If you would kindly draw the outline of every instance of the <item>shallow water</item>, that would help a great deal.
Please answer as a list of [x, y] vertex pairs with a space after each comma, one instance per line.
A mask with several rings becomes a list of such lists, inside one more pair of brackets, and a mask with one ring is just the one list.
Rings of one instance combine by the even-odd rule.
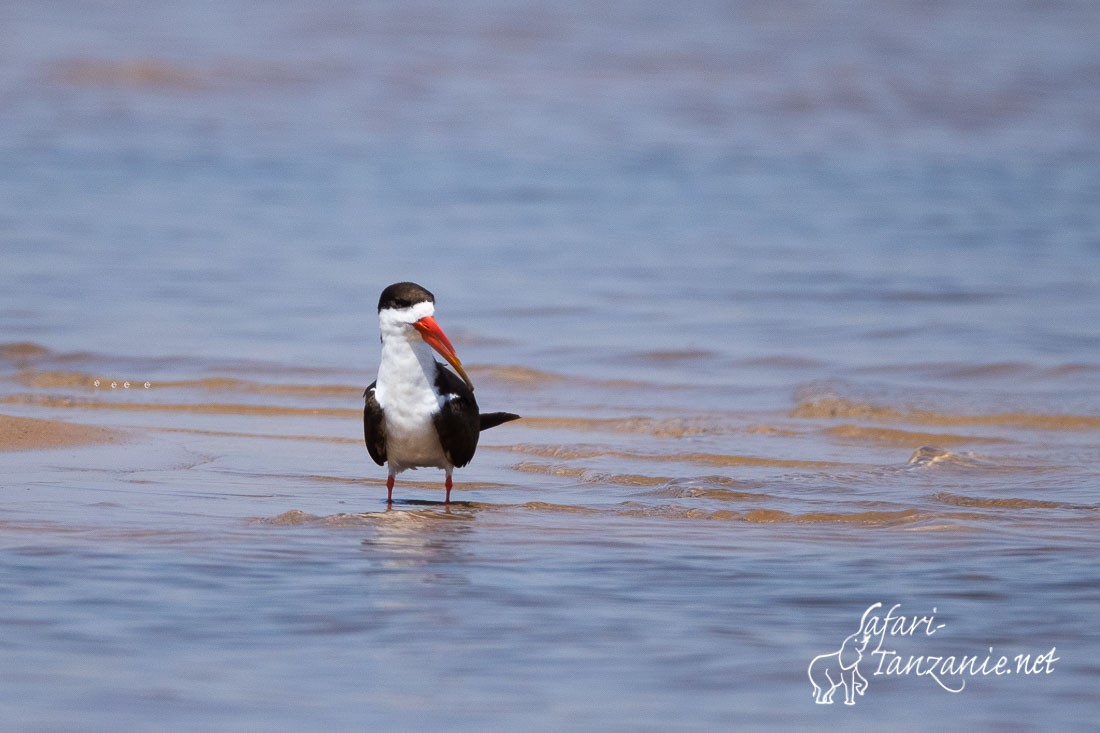
[[[810, 7], [560, 3], [549, 6], [480, 1], [463, 7], [406, 2], [391, 8], [52, 3], [0, 10], [0, 414], [90, 426], [88, 445], [0, 452], [0, 720], [19, 730], [436, 728], [613, 729], [1087, 729], [1097, 710], [1100, 486], [1100, 93], [1099, 14], [1090, 3], [912, 8], [905, 4]], [[374, 378], [378, 349], [374, 307], [382, 286], [413, 278], [436, 292], [438, 319], [469, 366], [482, 407], [526, 416], [485, 434], [473, 464], [456, 472], [455, 505], [443, 508], [440, 472], [403, 473], [387, 511], [384, 477], [361, 443], [362, 388]], [[925, 675], [873, 675], [855, 707], [815, 705], [807, 670], [813, 657], [836, 650], [873, 602], [945, 624], [936, 634], [886, 640], [904, 655], [1057, 654], [1049, 674], [973, 675], [953, 694]]]

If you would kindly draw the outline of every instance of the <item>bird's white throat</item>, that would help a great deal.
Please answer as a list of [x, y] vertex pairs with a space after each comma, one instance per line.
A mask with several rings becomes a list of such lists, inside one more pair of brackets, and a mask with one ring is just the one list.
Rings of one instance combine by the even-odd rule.
[[447, 463], [432, 418], [441, 410], [441, 397], [435, 392], [434, 383], [437, 366], [432, 349], [413, 328], [405, 327], [395, 328], [388, 334], [384, 329], [380, 363], [375, 390], [375, 399], [384, 411], [387, 437], [387, 450], [390, 466], [397, 471], [418, 466], [432, 466], [445, 467]]

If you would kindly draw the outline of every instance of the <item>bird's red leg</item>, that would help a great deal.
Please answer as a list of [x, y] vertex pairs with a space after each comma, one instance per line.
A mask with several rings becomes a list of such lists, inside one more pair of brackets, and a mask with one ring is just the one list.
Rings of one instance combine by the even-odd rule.
[[446, 474], [445, 487], [446, 491], [445, 504], [450, 504], [450, 495], [453, 483], [452, 482], [452, 478], [450, 474]]
[[387, 479], [387, 504], [393, 504], [392, 496], [393, 488], [394, 488], [395, 476], [392, 474], [390, 474]]

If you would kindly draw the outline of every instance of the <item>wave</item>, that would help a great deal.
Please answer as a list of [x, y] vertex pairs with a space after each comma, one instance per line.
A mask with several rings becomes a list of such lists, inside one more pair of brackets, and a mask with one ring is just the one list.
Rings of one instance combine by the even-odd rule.
[[1062, 502], [1019, 498], [996, 498], [976, 497], [952, 494], [947, 492], [940, 492], [930, 496], [931, 500], [954, 506], [1003, 509], [1059, 509], [1068, 508], [1072, 509], [1091, 508]]
[[543, 417], [527, 417], [524, 421], [527, 427], [584, 431], [603, 431], [647, 434], [657, 437], [672, 437], [676, 438], [711, 433], [728, 432], [715, 422], [689, 418], [670, 418], [662, 419], [638, 416], [624, 418]]
[[[422, 526], [468, 518], [464, 513], [451, 511], [438, 511], [431, 509], [406, 509], [398, 510], [390, 508], [378, 512], [340, 513], [329, 515], [315, 515], [299, 510], [290, 510], [273, 517], [254, 517], [247, 521], [253, 524], [296, 527], [303, 526], [317, 526], [333, 528], [350, 527], [379, 526], [398, 527], [411, 530]], [[452, 502], [452, 508], [468, 509], [471, 505], [462, 502]]]
[[993, 457], [971, 452], [957, 453], [933, 446], [922, 446], [911, 455], [906, 464], [907, 468], [925, 469], [946, 468], [968, 471], [978, 471], [989, 474], [1016, 474], [1024, 472], [1046, 472], [1063, 470], [1060, 466], [1041, 463], [1026, 458], [1001, 456]]
[[867, 526], [892, 526], [911, 523], [928, 518], [931, 514], [914, 509], [906, 509], [891, 511], [870, 511], [847, 513], [831, 512], [790, 513], [785, 511], [770, 509], [756, 509], [744, 513], [742, 518], [747, 522], [758, 523], [838, 524], [853, 524]]
[[[264, 394], [283, 394], [306, 397], [315, 396], [349, 397], [361, 394], [366, 384], [374, 379], [366, 371], [361, 384], [304, 384], [290, 382], [289, 378], [301, 375], [317, 376], [348, 375], [350, 370], [261, 362], [250, 363], [224, 362], [216, 366], [223, 374], [270, 375], [274, 378], [287, 378], [287, 382], [266, 382], [234, 376], [218, 376], [189, 379], [152, 380], [153, 389], [191, 389], [219, 392], [242, 392]], [[121, 377], [95, 372], [43, 368], [43, 365], [103, 363], [118, 371], [119, 358], [88, 353], [58, 353], [31, 341], [0, 344], [0, 362], [7, 362], [21, 370], [18, 374], [3, 378], [33, 388], [93, 389], [97, 381], [103, 384], [140, 381], [131, 376]], [[510, 365], [474, 364], [467, 367], [473, 377], [499, 382], [511, 389], [534, 391], [545, 387], [565, 384], [599, 390], [682, 389], [691, 385], [656, 384], [636, 379], [610, 379], [563, 374], [524, 366]], [[143, 364], [177, 371], [185, 360], [177, 357], [138, 361]], [[209, 371], [211, 364], [195, 362], [194, 368]]]
[[31, 342], [10, 342], [8, 343], [0, 343], [0, 359], [12, 362], [17, 363], [38, 359], [45, 357], [51, 353], [49, 349], [42, 345]]
[[924, 410], [905, 410], [838, 398], [822, 398], [800, 402], [790, 413], [791, 417], [805, 419], [862, 419], [874, 421], [949, 426], [1002, 426], [1025, 429], [1046, 430], [1100, 430], [1100, 416], [1086, 415], [1023, 413], [996, 413], [984, 415], [950, 414]]
[[193, 70], [161, 59], [147, 57], [115, 60], [97, 59], [74, 59], [57, 63], [51, 70], [50, 76], [54, 81], [78, 87], [137, 87], [158, 89], [193, 90], [201, 89], [206, 85]]
[[493, 504], [474, 502], [462, 502], [447, 511], [442, 504], [429, 509], [389, 509], [377, 512], [345, 513], [323, 516], [311, 514], [300, 510], [291, 510], [273, 517], [250, 519], [254, 523], [285, 526], [300, 526], [307, 525], [337, 527], [372, 525], [381, 523], [415, 525], [464, 518], [463, 511], [522, 510], [543, 513], [603, 515], [612, 515], [624, 517], [680, 520], [697, 519], [712, 521], [733, 521], [760, 524], [843, 524], [880, 527], [910, 524], [932, 518], [960, 517], [973, 518], [968, 514], [936, 514], [910, 509], [894, 511], [869, 511], [848, 513], [832, 512], [794, 513], [771, 509], [754, 509], [742, 512], [727, 510], [708, 510], [671, 506], [645, 506], [629, 503], [613, 507], [601, 508], [533, 501], [520, 504]]
[[[214, 392], [234, 392], [304, 396], [356, 397], [361, 394], [368, 379], [362, 384], [306, 384], [283, 382], [265, 382], [237, 377], [218, 376], [189, 379], [157, 380], [151, 383], [151, 388], [183, 390], [190, 389]], [[0, 358], [23, 368], [18, 373], [5, 379], [36, 389], [62, 388], [89, 389], [113, 382], [121, 385], [127, 378], [82, 371], [41, 369], [28, 366], [31, 362], [54, 356], [47, 348], [30, 343], [0, 345]], [[563, 382], [598, 387], [622, 387], [621, 381], [596, 380], [569, 376], [518, 366], [475, 365], [468, 368], [473, 375], [508, 383], [511, 388], [535, 387]], [[323, 374], [329, 371], [275, 366], [249, 366], [249, 371], [288, 376], [304, 373], [311, 374]], [[636, 387], [641, 383], [629, 382], [629, 387]], [[636, 418], [643, 422], [649, 418]], [[622, 424], [629, 425], [629, 419]]]
[[741, 485], [741, 482], [723, 477], [711, 477], [688, 485], [678, 486], [668, 486], [657, 493], [671, 498], [684, 499], [698, 499], [725, 502], [760, 501], [777, 499], [774, 495], [762, 492], [740, 490], [715, 486], [709, 484]]
[[179, 433], [219, 437], [242, 438], [266, 440], [299, 441], [310, 442], [333, 443], [362, 445], [362, 438], [349, 438], [334, 436], [257, 433], [241, 431], [223, 431], [204, 429], [176, 427], [155, 427], [148, 429], [168, 433]]
[[661, 364], [670, 363], [694, 363], [717, 358], [719, 354], [713, 351], [698, 349], [670, 349], [666, 350], [651, 350], [639, 352], [630, 356], [643, 361]]
[[145, 89], [163, 92], [185, 92], [190, 94], [230, 88], [297, 86], [311, 82], [311, 77], [300, 68], [254, 61], [227, 60], [211, 65], [191, 66], [155, 56], [137, 56], [120, 58], [100, 58], [78, 57], [60, 60], [50, 65], [46, 76], [51, 82], [79, 88], [122, 88]]
[[300, 407], [222, 403], [153, 403], [122, 401], [104, 401], [42, 395], [17, 394], [0, 398], [0, 403], [57, 408], [118, 410], [124, 411], [171, 412], [207, 414], [258, 415], [286, 415], [352, 418], [362, 415], [361, 410], [346, 408]]
[[671, 498], [716, 500], [721, 501], [756, 501], [776, 498], [764, 492], [753, 492], [725, 487], [747, 485], [743, 481], [721, 476], [713, 476], [696, 479], [690, 479], [601, 471], [581, 467], [531, 462], [522, 462], [513, 466], [514, 470], [524, 473], [577, 479], [585, 483], [606, 484], [640, 487], [660, 487], [653, 495]]
[[766, 467], [808, 469], [833, 469], [841, 467], [850, 467], [854, 464], [824, 461], [768, 458], [753, 456], [721, 454], [697, 452], [685, 452], [652, 454], [621, 451], [583, 445], [543, 445], [518, 443], [509, 445], [493, 446], [493, 450], [508, 451], [543, 457], [564, 459], [568, 460], [607, 457], [650, 462], [684, 462], [710, 466], [733, 467]]
[[919, 432], [888, 428], [842, 425], [828, 428], [822, 431], [828, 436], [839, 440], [904, 448], [928, 445], [954, 445], [978, 443], [1003, 443], [1010, 442], [1004, 438], [962, 435], [956, 434]]
[[[620, 515], [642, 518], [739, 522], [754, 524], [825, 525], [846, 525], [872, 528], [901, 527], [913, 525], [925, 525], [934, 521], [969, 522], [986, 519], [982, 514], [956, 512], [932, 512], [910, 508], [895, 510], [876, 510], [853, 512], [792, 512], [776, 509], [753, 509], [744, 511], [728, 510], [710, 510], [672, 506], [638, 506], [619, 510]], [[952, 529], [958, 525], [948, 525]]]
[[[514, 509], [563, 514], [600, 514], [602, 510], [583, 506], [557, 504], [539, 501], [533, 501], [520, 504], [512, 503], [494, 504], [490, 503], [459, 501], [446, 505], [439, 501], [396, 500], [396, 506], [374, 512], [340, 513], [329, 515], [316, 515], [300, 510], [289, 510], [273, 517], [255, 517], [248, 519], [249, 523], [282, 526], [313, 526], [338, 527], [378, 526], [415, 528], [419, 526], [472, 518], [472, 514], [481, 511]], [[403, 507], [418, 506], [424, 508], [410, 509]]]
[[635, 474], [628, 474], [598, 471], [580, 467], [542, 464], [533, 462], [522, 462], [513, 466], [513, 470], [523, 473], [574, 478], [586, 483], [599, 483], [629, 486], [649, 486], [662, 485], [667, 483], [672, 479]]
[[480, 365], [470, 368], [471, 373], [502, 382], [506, 382], [518, 386], [539, 386], [567, 381], [567, 377], [555, 373], [523, 366], [507, 365]]
[[[270, 383], [231, 377], [209, 377], [187, 380], [159, 380], [154, 384], [150, 383], [150, 388], [163, 389], [193, 389], [211, 392], [228, 392], [290, 395], [306, 397], [325, 396], [354, 398], [362, 394], [362, 387], [343, 385]], [[105, 376], [79, 371], [24, 369], [7, 379], [27, 387], [38, 389], [78, 388], [95, 389], [113, 383], [120, 385], [127, 382], [125, 378]]]

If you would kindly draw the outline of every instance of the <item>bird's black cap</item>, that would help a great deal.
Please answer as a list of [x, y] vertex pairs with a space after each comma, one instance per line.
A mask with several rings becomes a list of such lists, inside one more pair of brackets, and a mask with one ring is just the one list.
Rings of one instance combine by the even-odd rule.
[[396, 309], [406, 308], [425, 301], [434, 303], [434, 295], [428, 290], [413, 282], [400, 282], [388, 286], [381, 293], [378, 305], [378, 311], [391, 308]]

